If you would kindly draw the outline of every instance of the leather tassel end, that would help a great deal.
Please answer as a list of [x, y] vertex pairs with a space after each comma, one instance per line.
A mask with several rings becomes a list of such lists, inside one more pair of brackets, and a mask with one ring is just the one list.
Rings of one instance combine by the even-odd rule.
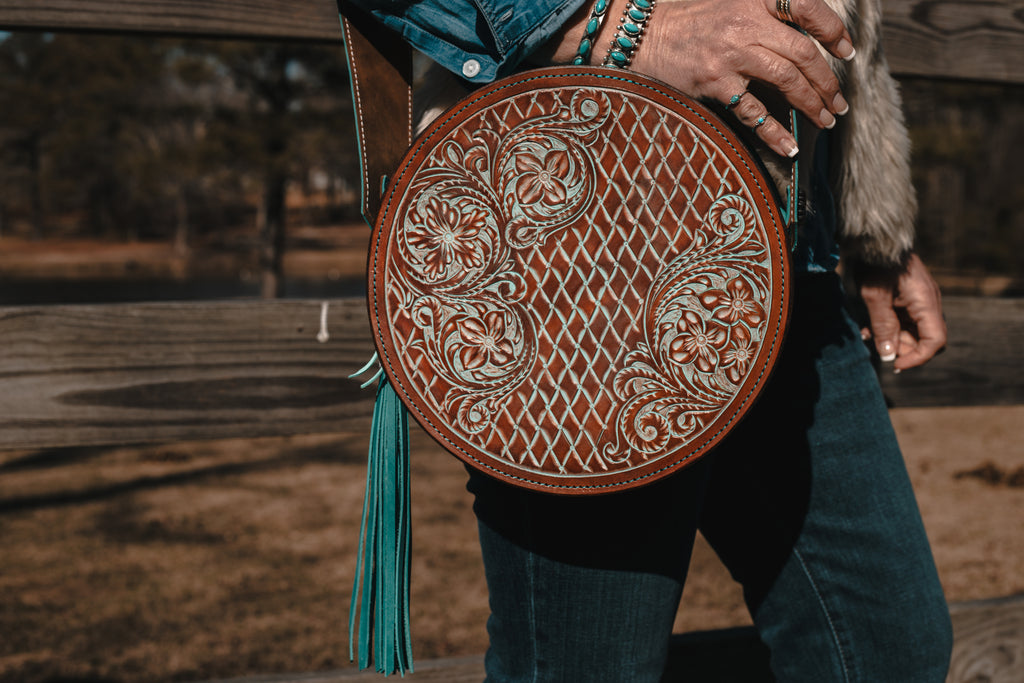
[[413, 670], [410, 627], [409, 603], [411, 531], [410, 504], [408, 414], [386, 377], [382, 376], [378, 386], [372, 423], [365, 494], [356, 571], [352, 593], [349, 617], [350, 660], [355, 660], [357, 651], [360, 670], [369, 667], [372, 658], [378, 672], [388, 675], [397, 671], [402, 675]]

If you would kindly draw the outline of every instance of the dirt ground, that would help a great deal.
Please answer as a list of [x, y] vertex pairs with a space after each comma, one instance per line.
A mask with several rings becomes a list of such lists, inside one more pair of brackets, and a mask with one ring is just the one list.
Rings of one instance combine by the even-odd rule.
[[[65, 681], [187, 681], [281, 672], [313, 671], [349, 667], [346, 626], [364, 474], [364, 434], [327, 435], [192, 443], [130, 448], [86, 448], [0, 454], [0, 681], [26, 683]], [[1024, 407], [896, 410], [893, 415], [950, 601], [1024, 593], [1024, 455], [1020, 447]], [[486, 595], [463, 468], [418, 431], [414, 432], [414, 501], [413, 634], [417, 659], [479, 653], [485, 649]], [[738, 590], [709, 549], [700, 542], [676, 625], [678, 631], [749, 624]]]

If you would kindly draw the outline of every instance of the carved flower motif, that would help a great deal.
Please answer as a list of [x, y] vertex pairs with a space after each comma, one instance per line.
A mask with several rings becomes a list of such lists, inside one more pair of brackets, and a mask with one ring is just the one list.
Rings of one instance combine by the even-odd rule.
[[722, 355], [722, 363], [726, 376], [735, 384], [739, 384], [748, 371], [755, 357], [755, 350], [750, 332], [744, 325], [736, 325], [732, 330], [732, 342]]
[[670, 344], [669, 355], [676, 362], [682, 364], [693, 363], [700, 372], [712, 372], [719, 364], [719, 354], [728, 339], [728, 329], [714, 320], [705, 322], [702, 318], [692, 311], [686, 310], [675, 324], [677, 335]]
[[412, 247], [426, 251], [424, 258], [425, 272], [432, 277], [439, 277], [445, 273], [449, 265], [457, 260], [465, 268], [481, 266], [483, 261], [476, 238], [486, 225], [486, 213], [476, 208], [464, 213], [458, 208], [430, 196], [424, 209], [423, 223], [415, 225], [409, 230], [408, 241]]
[[541, 201], [550, 207], [566, 202], [567, 196], [565, 178], [570, 168], [570, 156], [565, 150], [552, 150], [547, 153], [543, 160], [532, 154], [520, 154], [516, 156], [515, 163], [516, 170], [520, 177], [517, 187], [517, 197], [522, 204], [531, 204]]
[[746, 280], [739, 278], [734, 278], [728, 281], [724, 290], [708, 290], [701, 294], [699, 298], [702, 303], [712, 314], [715, 319], [734, 324], [742, 320], [752, 327], [756, 327], [763, 321], [765, 316], [763, 307], [754, 298], [754, 291]]
[[460, 360], [464, 368], [468, 370], [476, 369], [488, 364], [496, 366], [506, 365], [513, 360], [514, 347], [506, 337], [506, 328], [504, 318], [500, 312], [489, 312], [482, 318], [467, 318], [459, 322], [459, 332], [461, 339], [465, 345], [460, 352]]

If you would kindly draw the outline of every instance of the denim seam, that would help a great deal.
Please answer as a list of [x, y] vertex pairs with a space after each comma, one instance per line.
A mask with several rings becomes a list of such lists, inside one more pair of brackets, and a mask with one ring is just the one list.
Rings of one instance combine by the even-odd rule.
[[527, 579], [529, 583], [528, 593], [529, 597], [529, 616], [531, 636], [530, 642], [534, 650], [532, 659], [533, 663], [532, 681], [539, 681], [539, 655], [538, 648], [536, 608], [535, 597], [537, 593], [535, 586], [537, 560], [533, 553], [527, 553]]
[[844, 679], [848, 683], [851, 681], [844, 650], [830, 612], [822, 595], [807, 565], [798, 549], [794, 548], [793, 552], [816, 597], [821, 608], [825, 616], [838, 653]]

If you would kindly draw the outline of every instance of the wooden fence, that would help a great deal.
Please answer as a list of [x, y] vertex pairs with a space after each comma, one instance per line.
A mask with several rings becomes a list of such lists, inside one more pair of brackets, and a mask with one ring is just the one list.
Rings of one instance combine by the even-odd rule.
[[[0, 383], [0, 449], [109, 444], [333, 432], [368, 421], [372, 408], [371, 392], [359, 391], [357, 382], [346, 378], [372, 355], [371, 334], [363, 300], [321, 302], [292, 300], [0, 307]], [[987, 299], [955, 296], [944, 301], [951, 340], [945, 352], [924, 368], [898, 375], [884, 373], [883, 384], [892, 403], [898, 406], [1024, 404], [1024, 376], [1020, 346], [1024, 336], [1024, 299]]]
[[[370, 398], [347, 378], [373, 351], [363, 301], [332, 301], [268, 301], [0, 307], [0, 449], [124, 443], [331, 432], [369, 422]], [[333, 0], [0, 0], [0, 29], [65, 30], [339, 42], [341, 37]], [[1024, 83], [1024, 7], [1019, 0], [886, 0], [884, 46], [897, 75]], [[963, 298], [945, 301], [951, 341], [946, 352], [922, 370], [884, 377], [884, 388], [894, 405], [1024, 404], [1024, 374], [1020, 350], [1024, 337], [1024, 300]], [[950, 681], [1024, 681], [1024, 600], [1013, 599], [953, 606], [957, 645]], [[749, 667], [741, 678], [700, 678], [704, 680], [764, 680], [764, 654], [747, 629], [679, 637], [675, 652], [730, 652], [726, 659]], [[418, 665], [421, 680], [480, 680], [480, 659], [467, 659]], [[357, 673], [292, 677], [297, 681], [355, 680]]]

